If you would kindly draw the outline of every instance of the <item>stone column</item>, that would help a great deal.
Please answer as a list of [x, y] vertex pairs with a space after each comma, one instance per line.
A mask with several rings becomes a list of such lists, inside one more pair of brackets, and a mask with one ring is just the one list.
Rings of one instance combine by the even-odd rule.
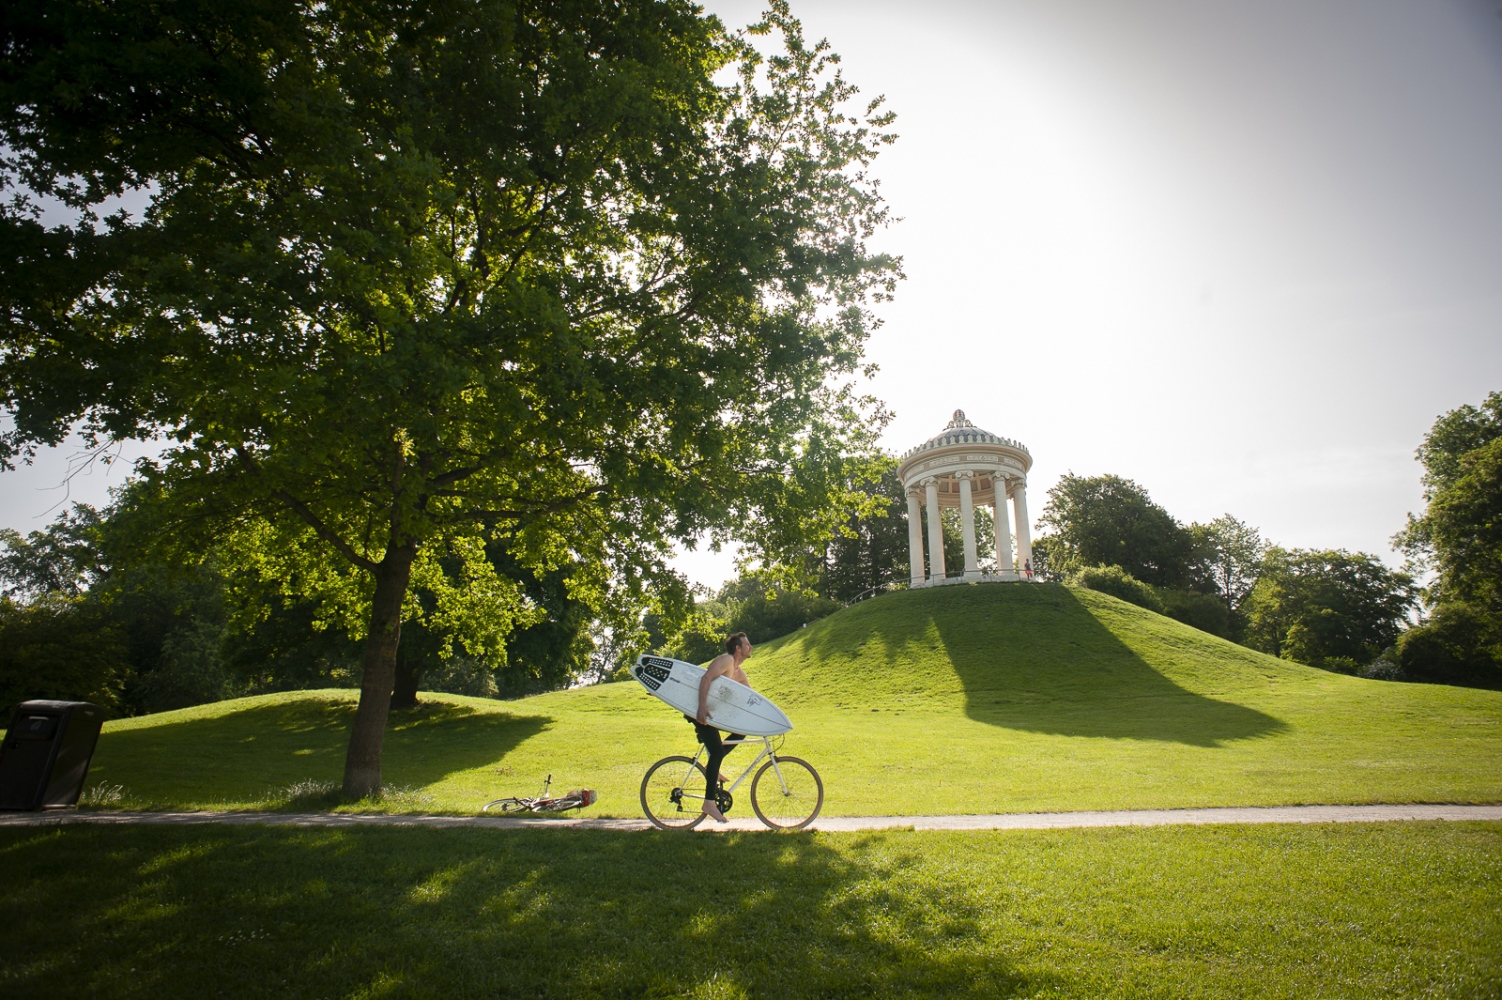
[[962, 471], [956, 474], [960, 488], [960, 504], [964, 558], [964, 578], [968, 581], [980, 579], [972, 490], [973, 471]]
[[941, 516], [938, 500], [937, 481], [933, 476], [923, 480], [926, 491], [928, 522], [929, 561], [930, 585], [942, 585], [945, 580], [945, 572]]
[[919, 588], [926, 584], [922, 535], [921, 512], [919, 497], [921, 492], [916, 488], [907, 488], [906, 493], [909, 531], [910, 557], [910, 587]]
[[993, 478], [994, 490], [994, 515], [996, 531], [996, 559], [997, 573], [1003, 577], [1016, 575], [1012, 560], [1012, 547], [1010, 523], [1007, 505], [1007, 478], [1000, 474], [994, 474]]
[[1031, 550], [1029, 518], [1027, 510], [1024, 481], [1017, 484], [1013, 492], [1013, 500], [1017, 524], [1017, 540], [1018, 558], [1025, 566], [1030, 562], [1032, 554]]

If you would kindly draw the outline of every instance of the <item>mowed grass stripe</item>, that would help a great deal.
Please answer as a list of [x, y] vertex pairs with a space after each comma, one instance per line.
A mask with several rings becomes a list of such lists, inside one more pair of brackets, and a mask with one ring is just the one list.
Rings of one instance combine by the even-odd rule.
[[[1323, 803], [1502, 802], [1502, 692], [1372, 681], [1337, 675], [1264, 656], [1096, 592], [1006, 583], [898, 593], [864, 602], [757, 649], [746, 665], [754, 685], [781, 703], [796, 723], [784, 749], [811, 761], [825, 778], [827, 815], [918, 815]], [[591, 815], [636, 816], [640, 775], [658, 756], [693, 750], [693, 731], [678, 715], [631, 681], [504, 702], [429, 694], [419, 712], [394, 714], [384, 756], [390, 799], [352, 808], [469, 812], [498, 795], [534, 792], [544, 773], [553, 773], [556, 788], [593, 787], [602, 793]], [[110, 723], [101, 739], [92, 781], [124, 787], [121, 806], [183, 809], [318, 806], [318, 797], [292, 801], [288, 788], [339, 781], [355, 692], [331, 691], [271, 695]], [[733, 776], [750, 756], [741, 748], [726, 763]]]
[[1502, 823], [1367, 826], [1217, 827], [1138, 830], [686, 836], [563, 830], [497, 832], [417, 829], [135, 828], [0, 831], [0, 855], [11, 877], [0, 882], [0, 991], [6, 995], [296, 997], [958, 997], [1109, 998], [1498, 997], [1502, 972]]

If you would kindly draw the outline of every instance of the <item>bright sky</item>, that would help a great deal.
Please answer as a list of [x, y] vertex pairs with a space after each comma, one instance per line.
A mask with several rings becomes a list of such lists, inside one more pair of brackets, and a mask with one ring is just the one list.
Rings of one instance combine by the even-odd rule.
[[[996, 0], [990, 1], [792, 0], [810, 38], [828, 37], [864, 96], [886, 95], [902, 138], [875, 165], [899, 223], [881, 237], [880, 246], [905, 256], [907, 276], [868, 351], [882, 369], [871, 389], [897, 413], [884, 442], [898, 453], [938, 432], [957, 407], [983, 428], [1025, 442], [1035, 458], [1028, 491], [1034, 518], [1062, 472], [1129, 476], [1183, 522], [1234, 513], [1283, 546], [1362, 549], [1397, 563], [1387, 540], [1422, 503], [1413, 451], [1436, 416], [1502, 386], [1502, 0]], [[0, 523], [28, 531], [46, 524], [70, 451], [0, 479]], [[733, 573], [730, 554], [687, 553], [678, 564], [695, 581], [715, 586]], [[98, 503], [119, 470], [75, 478], [72, 495]], [[733, 26], [754, 21], [761, 4], [728, 0], [707, 5]]]
[[[898, 453], [938, 432], [956, 407], [985, 429], [1024, 441], [1034, 456], [1028, 503], [1035, 519], [1059, 475], [1115, 473], [1135, 480], [1181, 521], [1206, 521], [1229, 511], [1283, 546], [1364, 549], [1397, 564], [1388, 540], [1422, 504], [1414, 451], [1437, 415], [1502, 388], [1502, 0], [927, 0], [923, 3], [793, 0], [810, 38], [827, 37], [864, 95], [886, 95], [901, 139], [876, 161], [886, 197], [902, 220], [880, 242], [906, 258], [907, 277], [868, 352], [882, 369], [872, 388], [897, 412], [884, 443]], [[707, 584], [731, 575], [729, 556], [687, 555], [682, 568]], [[760, 6], [753, 1], [709, 3], [729, 24], [748, 24]]]

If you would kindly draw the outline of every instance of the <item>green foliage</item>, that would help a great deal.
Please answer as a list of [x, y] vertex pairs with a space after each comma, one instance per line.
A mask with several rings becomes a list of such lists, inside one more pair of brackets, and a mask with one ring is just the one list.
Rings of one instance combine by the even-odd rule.
[[1067, 580], [1082, 569], [1078, 558], [1059, 536], [1048, 534], [1032, 539], [1033, 568], [1038, 579], [1046, 582]]
[[[1467, 468], [1466, 457], [1502, 438], [1502, 392], [1492, 392], [1479, 408], [1464, 405], [1439, 417], [1426, 435], [1416, 454], [1424, 469], [1421, 479], [1426, 504], [1433, 505], [1463, 478], [1467, 478], [1477, 470]], [[1428, 510], [1423, 516], [1416, 518], [1410, 514], [1406, 528], [1393, 537], [1394, 544], [1408, 555], [1419, 569], [1428, 569], [1438, 553]], [[1443, 572], [1428, 597], [1432, 603], [1445, 599], [1446, 578]], [[1465, 525], [1451, 523], [1451, 537], [1464, 537], [1468, 529]], [[1473, 494], [1484, 487], [1482, 482], [1474, 482], [1464, 491]], [[1472, 506], [1477, 498], [1473, 496], [1462, 507]]]
[[[29, 606], [16, 609], [14, 640], [29, 652], [16, 654], [9, 662], [13, 685], [38, 689], [57, 685], [59, 657], [77, 659], [78, 667], [111, 707], [125, 714], [166, 710], [225, 698], [244, 690], [220, 656], [225, 635], [224, 580], [210, 560], [190, 567], [119, 565], [111, 554], [114, 534], [110, 520], [88, 506], [76, 505], [47, 527], [24, 538], [13, 532], [0, 537], [0, 587], [29, 600]], [[71, 681], [63, 686], [78, 689], [82, 681]]]
[[908, 530], [906, 500], [900, 479], [896, 475], [896, 461], [884, 456], [874, 465], [872, 477], [855, 483], [854, 488], [872, 501], [863, 511], [853, 513], [824, 546], [822, 561], [811, 581], [812, 588], [827, 599], [844, 604], [863, 594], [909, 576]]
[[1185, 589], [1160, 588], [1155, 590], [1162, 606], [1161, 613], [1207, 633], [1235, 641], [1238, 637], [1235, 621], [1228, 611], [1220, 595], [1207, 594]]
[[[958, 576], [964, 572], [964, 538], [961, 512], [957, 509], [944, 509], [941, 514], [941, 523], [946, 571], [948, 576]], [[974, 512], [978, 562], [984, 570], [995, 565], [995, 529], [993, 516], [987, 507], [975, 506]], [[925, 527], [925, 550], [927, 546], [926, 525]]]
[[[225, 663], [250, 692], [270, 692], [329, 687], [355, 687], [359, 681], [359, 646], [341, 631], [317, 627], [318, 607], [311, 600], [290, 600], [278, 593], [266, 593], [254, 612], [243, 615], [240, 621], [232, 622]], [[246, 590], [239, 591], [239, 600], [248, 600]]]
[[1479, 408], [1465, 405], [1438, 418], [1416, 453], [1424, 468], [1422, 479], [1427, 507], [1422, 517], [1409, 516], [1407, 527], [1394, 538], [1394, 545], [1406, 553], [1415, 569], [1436, 571], [1436, 577], [1423, 595], [1432, 612], [1430, 620], [1410, 631], [1397, 645], [1403, 675], [1413, 679], [1497, 687], [1502, 611], [1502, 392], [1492, 392]]
[[1164, 613], [1164, 605], [1154, 588], [1137, 579], [1118, 566], [1094, 566], [1078, 571], [1070, 582], [1109, 595], [1160, 614]]
[[[214, 552], [187, 566], [120, 559], [142, 554], [118, 543], [121, 530], [112, 514], [78, 506], [26, 539], [14, 534], [0, 540], [0, 587], [57, 609], [66, 618], [70, 641], [119, 652], [109, 684], [93, 685], [114, 691], [113, 708], [125, 714], [165, 711], [243, 694], [358, 684], [359, 648], [342, 630], [319, 625], [316, 602], [286, 598], [279, 588], [268, 588], [253, 574], [222, 574]], [[398, 657], [412, 687], [472, 695], [515, 697], [563, 686], [591, 676], [593, 609], [569, 593], [562, 569], [540, 578], [516, 571], [540, 616], [536, 623], [508, 635], [503, 658], [469, 656], [444, 630], [421, 618], [406, 625]], [[12, 661], [11, 668], [39, 690], [49, 685], [42, 660], [30, 654]], [[418, 587], [417, 598], [429, 615], [438, 601]]]
[[1372, 555], [1336, 550], [1287, 550], [1276, 547], [1268, 549], [1259, 578], [1246, 601], [1246, 638], [1249, 645], [1282, 658], [1348, 673], [1372, 661], [1397, 640], [1418, 597], [1412, 579], [1407, 574], [1390, 570]]
[[[767, 59], [688, 2], [457, 4], [176, 5], [168, 18], [154, 5], [57, 0], [9, 23], [0, 140], [9, 152], [3, 176], [82, 212], [78, 224], [43, 227], [36, 203], [20, 196], [0, 216], [15, 259], [4, 267], [0, 398], [15, 420], [0, 439], [2, 461], [80, 428], [87, 439], [165, 436], [172, 444], [132, 499], [147, 538], [194, 553], [225, 545], [234, 564], [318, 604], [318, 623], [364, 639], [367, 703], [351, 745], [348, 791], [374, 792], [401, 623], [423, 617], [477, 656], [502, 657], [508, 634], [539, 622], [522, 581], [497, 573], [485, 550], [499, 544], [536, 576], [570, 566], [569, 591], [625, 627], [654, 586], [673, 587], [663, 559], [673, 543], [736, 528], [764, 553], [793, 553], [845, 513], [848, 455], [871, 449], [870, 405], [843, 384], [859, 370], [873, 303], [891, 293], [901, 265], [864, 245], [887, 217], [867, 166], [890, 137], [879, 100], [859, 110], [826, 45], [808, 45], [781, 1], [754, 33], [781, 36], [781, 50]], [[129, 185], [149, 192], [144, 218], [99, 221], [92, 211]]]
[[1440, 592], [1447, 599], [1478, 604], [1502, 615], [1502, 435], [1462, 456], [1453, 479], [1433, 496], [1424, 519], [1437, 556], [1437, 566], [1442, 582]]
[[[1256, 582], [1268, 546], [1258, 530], [1237, 519], [1228, 513], [1207, 524], [1192, 524], [1189, 529], [1194, 541], [1194, 559], [1200, 592], [1218, 595], [1226, 611], [1227, 628]], [[1215, 634], [1228, 635], [1228, 631], [1216, 631]]]
[[99, 545], [100, 517], [96, 509], [84, 504], [76, 504], [64, 511], [45, 529], [31, 532], [24, 537], [13, 529], [0, 529], [0, 596], [29, 601], [47, 595], [78, 597], [105, 574], [105, 569], [100, 563]]
[[811, 592], [785, 589], [763, 574], [744, 574], [725, 584], [712, 600], [696, 603], [688, 627], [662, 649], [666, 655], [696, 663], [703, 663], [724, 652], [724, 640], [730, 634], [743, 630], [755, 645], [789, 634], [840, 609], [841, 603]]
[[1397, 642], [1397, 660], [1405, 679], [1502, 689], [1502, 620], [1481, 608], [1457, 602], [1447, 602], [1437, 606], [1432, 616], [1422, 624], [1406, 631]]
[[24, 606], [0, 597], [0, 711], [7, 712], [17, 703], [31, 699], [84, 700], [118, 712], [123, 704], [122, 687], [131, 674], [125, 639], [118, 627], [95, 607], [75, 598], [46, 597]]
[[[1114, 475], [1080, 477], [1068, 472], [1050, 491], [1039, 524], [1050, 529], [1066, 552], [1081, 566], [1118, 566], [1139, 580], [1159, 587], [1180, 587], [1190, 583], [1195, 552], [1194, 537], [1134, 482]], [[1050, 566], [1051, 572], [1058, 572], [1060, 567]]]
[[130, 712], [159, 712], [218, 700], [247, 692], [247, 685], [234, 673], [223, 652], [228, 637], [224, 578], [212, 560], [188, 566], [158, 565], [113, 565], [108, 579], [95, 588], [89, 596], [126, 636], [133, 676], [125, 691]]
[[239, 694], [243, 690], [226, 668], [222, 654], [225, 638], [223, 626], [205, 616], [193, 616], [163, 638], [158, 659], [152, 670], [143, 674], [132, 692], [134, 701], [141, 711], [153, 712], [216, 701]]
[[1415, 454], [1424, 467], [1422, 481], [1426, 491], [1426, 501], [1452, 487], [1457, 480], [1467, 474], [1463, 464], [1465, 456], [1502, 437], [1502, 392], [1491, 392], [1479, 407], [1464, 405], [1441, 416], [1432, 427]]

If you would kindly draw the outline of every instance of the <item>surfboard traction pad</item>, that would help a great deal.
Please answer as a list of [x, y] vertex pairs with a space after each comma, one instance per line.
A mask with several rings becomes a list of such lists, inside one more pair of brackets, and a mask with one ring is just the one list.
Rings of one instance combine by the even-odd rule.
[[668, 679], [672, 666], [671, 661], [664, 660], [652, 657], [642, 656], [637, 666], [636, 675], [638, 680], [654, 692]]

